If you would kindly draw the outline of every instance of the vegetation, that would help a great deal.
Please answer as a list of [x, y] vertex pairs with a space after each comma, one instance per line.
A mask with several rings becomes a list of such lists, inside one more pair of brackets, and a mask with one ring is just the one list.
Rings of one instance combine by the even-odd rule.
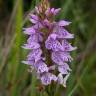
[[[28, 66], [21, 63], [21, 61], [27, 56], [25, 56], [27, 52], [21, 48], [22, 44], [26, 41], [26, 37], [23, 33], [22, 31], [22, 27], [27, 26], [29, 25], [28, 18], [28, 14], [32, 11], [35, 6], [41, 0], [0, 0], [0, 96], [47, 96], [49, 95], [44, 91], [40, 92], [36, 86], [37, 86], [37, 82], [36, 78], [32, 74], [27, 71]], [[70, 32], [75, 34], [75, 38], [72, 42], [74, 45], [78, 47], [78, 49], [72, 53], [74, 60], [71, 65], [72, 71], [71, 75], [67, 83], [67, 88], [63, 88], [62, 86], [58, 86], [58, 84], [56, 88], [49, 88], [50, 92], [55, 91], [55, 92], [54, 96], [96, 96], [96, 0], [49, 0], [52, 6], [58, 8], [56, 7], [60, 7], [62, 8], [61, 12], [56, 19], [60, 19], [60, 18], [71, 21], [73, 23], [67, 29], [71, 31]], [[52, 95], [54, 93], [50, 93], [52, 94], [48, 96]]]

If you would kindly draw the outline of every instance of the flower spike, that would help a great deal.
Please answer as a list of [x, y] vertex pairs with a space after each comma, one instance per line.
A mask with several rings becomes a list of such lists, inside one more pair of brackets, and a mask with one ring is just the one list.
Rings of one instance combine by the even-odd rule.
[[53, 17], [54, 17], [60, 12], [61, 8], [56, 9], [54, 8], [50, 8], [50, 4], [49, 4], [48, 0], [42, 0], [40, 4], [39, 5], [35, 7], [35, 11], [34, 14], [30, 14], [30, 20], [32, 24], [33, 25], [28, 28], [23, 28], [23, 32], [28, 35], [28, 38], [27, 43], [22, 46], [22, 48], [30, 50], [26, 60], [21, 62], [30, 66], [30, 70], [28, 71], [32, 72], [35, 70], [37, 77], [37, 79], [39, 79], [43, 85], [47, 85], [46, 86], [52, 83], [53, 82], [57, 82], [65, 87], [66, 87], [66, 83], [71, 71], [71, 70], [68, 63], [70, 63], [73, 59], [70, 54], [70, 52], [76, 49], [76, 47], [72, 47], [68, 40], [72, 39], [74, 38], [74, 34], [69, 33], [65, 28], [65, 26], [68, 26], [71, 22], [65, 20], [55, 21]]

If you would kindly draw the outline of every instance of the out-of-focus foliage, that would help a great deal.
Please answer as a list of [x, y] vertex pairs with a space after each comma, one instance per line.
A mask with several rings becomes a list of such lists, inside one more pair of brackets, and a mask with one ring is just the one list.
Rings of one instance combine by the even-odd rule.
[[[49, 96], [44, 92], [39, 92], [35, 86], [37, 86], [37, 82], [35, 76], [27, 72], [27, 68], [28, 66], [21, 63], [21, 62], [25, 57], [26, 53], [27, 52], [20, 47], [24, 43], [26, 38], [22, 31], [22, 26], [29, 25], [27, 21], [28, 17], [27, 15], [31, 12], [34, 7], [40, 0], [0, 0], [0, 96]], [[61, 86], [57, 86], [56, 88], [49, 90], [56, 90], [54, 96], [60, 96], [60, 92], [62, 96], [96, 96], [96, 0], [49, 0], [51, 4], [51, 6], [56, 7], [60, 7], [62, 8], [61, 13], [57, 16], [57, 20], [61, 18], [69, 20], [73, 23], [67, 28], [71, 32], [75, 34], [75, 40], [72, 41], [73, 44], [79, 48], [74, 52], [72, 54], [74, 58], [74, 62], [70, 65], [73, 71], [68, 81], [66, 89]]]

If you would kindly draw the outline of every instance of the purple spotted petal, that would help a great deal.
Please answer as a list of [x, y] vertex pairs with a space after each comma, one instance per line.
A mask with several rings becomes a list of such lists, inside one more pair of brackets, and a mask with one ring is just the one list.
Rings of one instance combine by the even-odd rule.
[[69, 41], [63, 40], [62, 41], [63, 51], [72, 51], [76, 49], [76, 47], [72, 47], [70, 43], [67, 42]]
[[50, 73], [46, 73], [42, 75], [44, 76], [41, 77], [41, 80], [42, 84], [47, 85], [49, 85], [53, 79], [53, 81], [56, 81], [57, 79], [58, 78], [54, 75]]
[[51, 49], [52, 47], [50, 46], [52, 46], [51, 42], [52, 41], [47, 39], [45, 42], [45, 46], [47, 49]]
[[45, 43], [46, 48], [48, 49], [52, 49], [54, 51], [58, 51], [62, 50], [62, 46], [58, 40], [55, 40], [51, 38], [48, 38]]
[[69, 39], [74, 38], [74, 35], [70, 33], [62, 27], [55, 27], [53, 31], [56, 35], [57, 33], [57, 38], [64, 39]]
[[37, 71], [37, 73], [39, 73], [48, 72], [48, 68], [46, 64], [41, 60], [39, 60], [35, 65], [35, 67]]
[[59, 51], [63, 48], [62, 47], [59, 41], [54, 41], [53, 40], [51, 49], [54, 51]]
[[43, 40], [43, 38], [41, 34], [39, 33], [35, 33], [37, 34], [30, 35], [30, 36], [27, 41], [28, 44], [30, 44], [34, 42], [42, 42]]
[[72, 70], [70, 69], [68, 64], [66, 63], [62, 64], [64, 65], [59, 65], [58, 67], [58, 71], [62, 74], [67, 74], [69, 73], [67, 72]]
[[64, 62], [71, 62], [73, 59], [68, 52], [60, 52], [60, 54], [59, 52], [60, 56]]
[[54, 11], [54, 15], [56, 15], [60, 12], [61, 8], [56, 9]]
[[29, 53], [27, 57], [31, 59], [32, 58], [33, 60], [33, 57], [35, 61], [37, 61], [41, 59], [42, 51], [41, 49], [35, 49], [33, 50]]
[[24, 46], [22, 46], [22, 48], [27, 49], [35, 49], [40, 48], [40, 45], [37, 43], [34, 42], [30, 44], [24, 44]]
[[27, 41], [28, 44], [30, 44], [34, 42], [38, 42], [39, 40], [38, 41], [38, 36], [35, 34], [32, 35], [31, 34]]
[[30, 57], [35, 57], [42, 54], [42, 50], [39, 48], [37, 49], [35, 49], [31, 51], [28, 55]]
[[52, 52], [52, 53], [51, 57], [54, 62], [59, 65], [61, 65], [65, 62], [71, 62], [73, 60], [69, 53], [65, 52], [61, 52], [63, 51], [59, 52]]
[[39, 28], [43, 28], [44, 26], [40, 23], [42, 22], [39, 22], [34, 25], [33, 26], [34, 29], [38, 30]]
[[39, 20], [38, 16], [33, 14], [30, 14], [30, 18], [31, 18], [37, 21]]
[[32, 14], [31, 16], [30, 14], [30, 21], [34, 24], [38, 23], [39, 19], [37, 15]]
[[23, 61], [21, 62], [25, 64], [32, 65], [33, 66], [35, 62], [32, 60], [26, 60], [28, 61]]
[[41, 78], [41, 80], [42, 84], [47, 85], [49, 85], [51, 82], [50, 76], [46, 74], [44, 74]]
[[59, 65], [63, 64], [63, 60], [62, 59], [57, 52], [52, 52], [51, 58], [53, 61], [55, 63]]
[[52, 49], [52, 45], [56, 39], [57, 36], [55, 34], [51, 34], [45, 42], [45, 47], [48, 49]]
[[58, 22], [58, 25], [61, 26], [66, 26], [70, 24], [71, 22], [63, 20], [62, 20]]
[[24, 31], [22, 31], [26, 34], [30, 35], [35, 34], [35, 29], [32, 27], [28, 27], [30, 28], [23, 28]]
[[54, 34], [54, 33], [50, 35], [49, 38], [49, 39], [53, 38], [52, 39], [56, 40], [57, 36], [57, 34]]
[[31, 18], [30, 21], [35, 24], [39, 22]]

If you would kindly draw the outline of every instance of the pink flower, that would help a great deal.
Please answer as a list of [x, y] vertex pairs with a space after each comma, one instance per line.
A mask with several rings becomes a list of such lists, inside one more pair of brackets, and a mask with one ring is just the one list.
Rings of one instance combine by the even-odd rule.
[[[25, 63], [23, 64], [28, 64], [32, 70], [34, 69], [37, 75], [37, 78], [42, 81], [40, 82], [44, 85], [48, 85], [51, 84], [52, 81], [57, 82], [65, 87], [66, 87], [66, 82], [69, 76], [71, 70], [69, 67], [68, 63], [72, 61], [73, 60], [71, 56], [70, 57], [70, 52], [76, 49], [76, 47], [72, 47], [72, 46], [68, 41], [69, 39], [73, 39], [74, 37], [74, 35], [68, 32], [65, 28], [65, 26], [68, 26], [71, 22], [63, 20], [57, 22], [51, 17], [54, 17], [59, 13], [60, 9], [61, 8], [56, 9], [54, 8], [50, 8], [48, 7], [43, 13], [43, 11], [42, 7], [38, 6], [40, 7], [36, 7], [35, 12], [36, 10], [35, 14], [30, 14], [30, 20], [32, 24], [32, 26], [28, 28], [23, 28], [24, 33], [28, 35], [28, 38], [27, 43], [22, 46], [22, 47], [31, 51], [29, 53], [26, 60], [21, 62]], [[55, 75], [54, 70], [57, 71], [58, 74], [56, 74]], [[51, 64], [48, 62], [51, 61]]]

